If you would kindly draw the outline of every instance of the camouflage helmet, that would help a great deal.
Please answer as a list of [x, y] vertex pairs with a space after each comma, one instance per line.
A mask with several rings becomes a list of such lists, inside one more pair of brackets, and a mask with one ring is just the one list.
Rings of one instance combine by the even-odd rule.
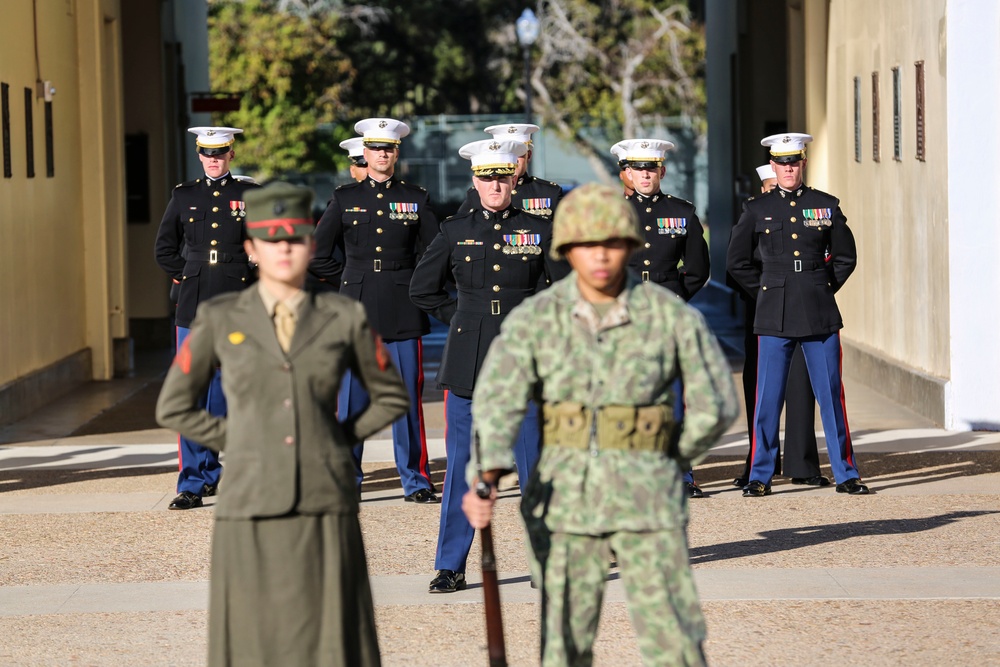
[[634, 207], [624, 197], [619, 188], [592, 183], [574, 189], [561, 200], [555, 212], [550, 255], [555, 259], [562, 259], [564, 247], [571, 244], [598, 242], [618, 238], [629, 240], [635, 245], [642, 244], [642, 238], [638, 217]]

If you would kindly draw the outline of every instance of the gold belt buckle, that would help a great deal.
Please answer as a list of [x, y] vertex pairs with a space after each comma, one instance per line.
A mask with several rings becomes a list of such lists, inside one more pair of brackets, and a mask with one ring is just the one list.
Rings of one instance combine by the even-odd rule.
[[214, 250], [210, 250], [209, 257], [209, 263], [214, 264], [218, 263], [218, 251], [213, 249]]
[[649, 282], [649, 271], [642, 271], [642, 282]]
[[500, 300], [491, 300], [491, 315], [500, 315], [501, 311]]
[[382, 270], [382, 263], [380, 259], [376, 259], [372, 261], [374, 262], [373, 267], [374, 272], [381, 272]]

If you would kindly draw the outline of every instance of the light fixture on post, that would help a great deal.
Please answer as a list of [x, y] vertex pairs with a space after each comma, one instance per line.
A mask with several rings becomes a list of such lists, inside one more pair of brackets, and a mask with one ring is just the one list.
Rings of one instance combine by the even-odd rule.
[[530, 49], [539, 36], [540, 26], [539, 20], [531, 9], [526, 8], [516, 21], [516, 34], [523, 51], [525, 79], [525, 123], [532, 123], [532, 97], [530, 77]]

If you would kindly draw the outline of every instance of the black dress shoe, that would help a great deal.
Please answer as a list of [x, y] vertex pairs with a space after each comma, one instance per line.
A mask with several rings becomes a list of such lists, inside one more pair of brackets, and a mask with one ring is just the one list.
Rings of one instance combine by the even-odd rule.
[[791, 479], [791, 484], [817, 486], [824, 487], [830, 485], [830, 481], [827, 477], [820, 475], [816, 475], [811, 477], [803, 478], [795, 477]]
[[760, 497], [772, 494], [771, 493], [771, 485], [754, 480], [749, 482], [743, 489], [743, 497]]
[[733, 480], [732, 485], [736, 487], [745, 487], [749, 482], [749, 478], [745, 477], [740, 477]]
[[202, 490], [202, 497], [211, 497], [216, 495], [218, 490], [218, 485], [212, 485], [204, 484]]
[[701, 498], [705, 495], [702, 489], [696, 484], [692, 482], [688, 482], [686, 485], [687, 493], [689, 498]]
[[424, 488], [403, 497], [406, 502], [413, 502], [421, 504], [429, 504], [438, 503], [439, 499], [431, 489]]
[[203, 506], [202, 499], [199, 495], [186, 491], [184, 491], [177, 495], [169, 505], [168, 509], [173, 510], [187, 510]]
[[837, 493], [847, 493], [851, 495], [865, 495], [870, 493], [869, 488], [865, 485], [858, 478], [854, 478], [848, 480], [841, 484], [837, 484], [836, 489]]
[[431, 582], [429, 588], [429, 593], [451, 593], [460, 590], [464, 590], [467, 586], [466, 578], [464, 573], [457, 572], [450, 570], [439, 570], [436, 577]]

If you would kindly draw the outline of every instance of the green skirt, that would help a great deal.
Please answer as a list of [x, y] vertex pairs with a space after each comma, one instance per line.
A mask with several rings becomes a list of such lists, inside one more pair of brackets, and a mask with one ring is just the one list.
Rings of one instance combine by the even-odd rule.
[[275, 518], [240, 520], [216, 520], [212, 548], [209, 614], [209, 667], [378, 667], [380, 660], [371, 591], [359, 521], [356, 514], [329, 514], [325, 515], [293, 515]]

